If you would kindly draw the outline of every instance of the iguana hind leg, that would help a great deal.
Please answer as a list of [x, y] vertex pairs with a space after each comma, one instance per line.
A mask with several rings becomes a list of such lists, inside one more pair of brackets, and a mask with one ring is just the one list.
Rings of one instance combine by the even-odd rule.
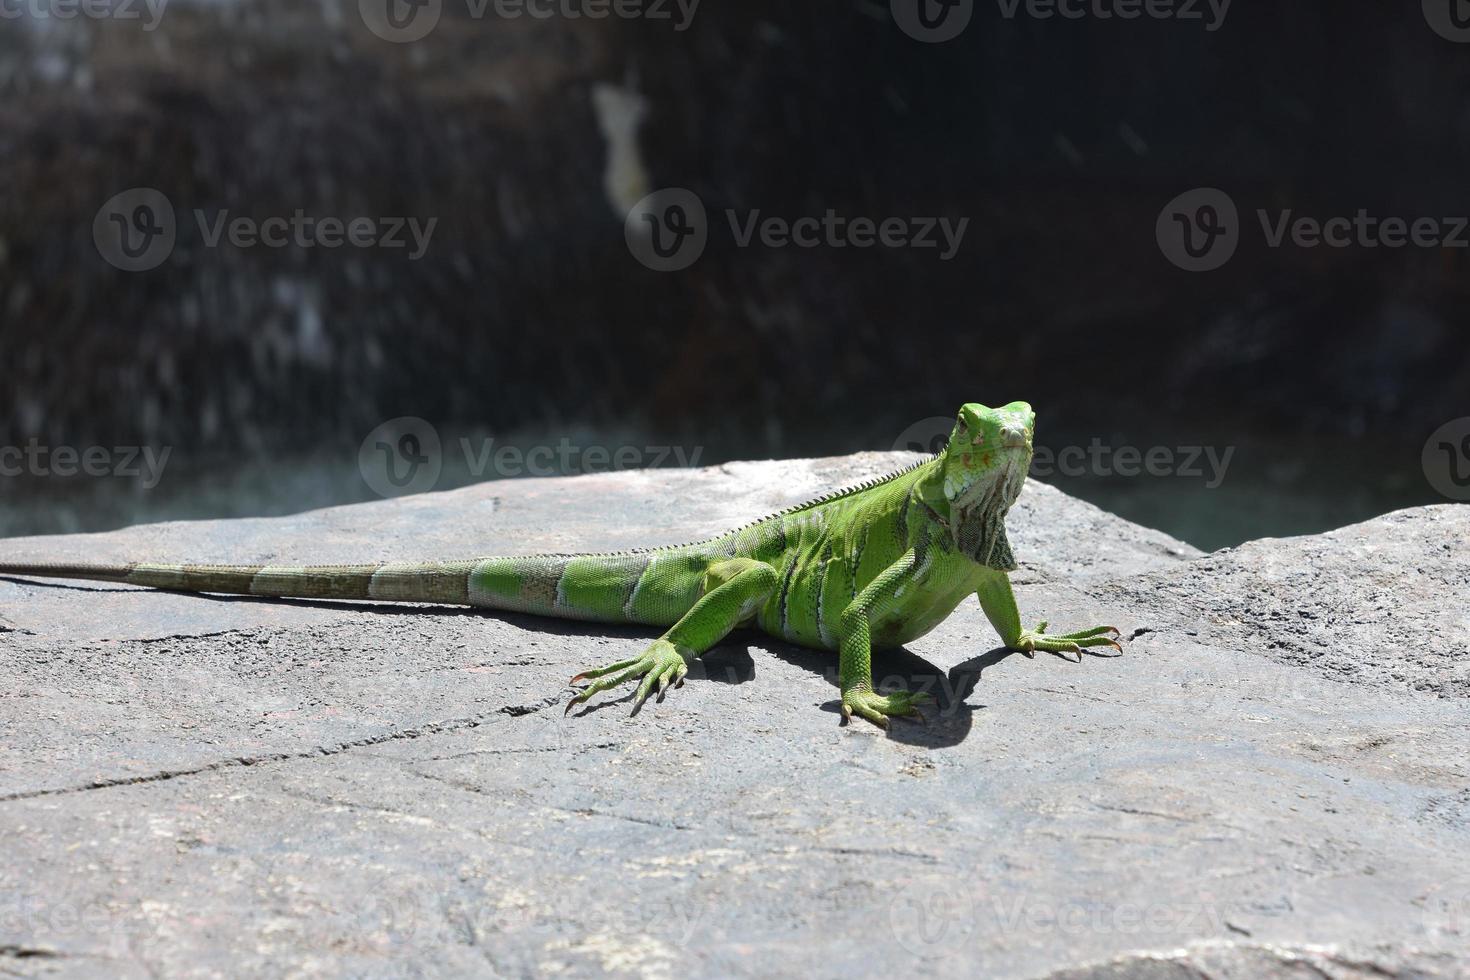
[[584, 679], [594, 681], [570, 700], [565, 711], [587, 701], [594, 695], [639, 677], [643, 679], [635, 694], [633, 712], [637, 711], [656, 687], [660, 701], [670, 684], [680, 685], [688, 671], [688, 661], [705, 653], [763, 605], [776, 589], [780, 577], [770, 565], [748, 558], [736, 558], [714, 564], [705, 574], [704, 595], [669, 630], [638, 657], [581, 673], [571, 679], [572, 685]]

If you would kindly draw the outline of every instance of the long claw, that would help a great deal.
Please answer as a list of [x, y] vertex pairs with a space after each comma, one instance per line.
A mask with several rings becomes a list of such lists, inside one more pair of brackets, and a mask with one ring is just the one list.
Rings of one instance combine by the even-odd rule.
[[1043, 621], [1036, 630], [1025, 630], [1012, 647], [1032, 658], [1037, 650], [1053, 653], [1071, 662], [1082, 663], [1082, 648], [1110, 646], [1121, 654], [1123, 649], [1115, 637], [1122, 635], [1116, 627], [1102, 626], [1066, 634], [1048, 634], [1044, 632], [1047, 623]]
[[632, 714], [636, 715], [654, 691], [655, 684], [659, 685], [660, 701], [669, 680], [679, 670], [687, 671], [683, 656], [669, 641], [662, 639], [657, 641], [639, 657], [621, 661], [607, 666], [586, 671], [573, 677], [571, 683], [586, 680], [592, 681], [573, 698], [563, 714], [569, 713], [573, 705], [587, 702], [593, 695], [619, 686], [636, 678], [642, 678], [633, 695]]
[[1114, 627], [1108, 627], [1105, 626], [1072, 633], [1051, 636], [1051, 639], [1066, 640], [1079, 640], [1100, 637], [1110, 632], [1120, 635]]
[[1102, 636], [1092, 636], [1075, 642], [1082, 647], [1111, 647], [1116, 650], [1120, 654], [1124, 652], [1120, 643], [1110, 637]]
[[651, 669], [635, 692], [634, 702], [631, 713], [636, 714], [650, 695], [657, 678], [657, 673]]
[[614, 663], [602, 668], [590, 669], [574, 676], [569, 680], [569, 685], [574, 685], [581, 681], [595, 679], [616, 671], [625, 669], [634, 665], [638, 662], [638, 658], [633, 658]]

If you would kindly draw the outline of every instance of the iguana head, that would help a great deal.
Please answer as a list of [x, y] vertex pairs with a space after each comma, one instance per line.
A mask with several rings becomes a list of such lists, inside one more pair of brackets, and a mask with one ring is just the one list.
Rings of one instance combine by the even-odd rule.
[[951, 532], [957, 548], [981, 564], [1007, 568], [1013, 564], [1003, 530], [1004, 516], [1021, 492], [1031, 461], [1035, 414], [1028, 403], [1017, 401], [995, 409], [974, 402], [962, 406], [940, 460], [943, 496], [948, 505]]

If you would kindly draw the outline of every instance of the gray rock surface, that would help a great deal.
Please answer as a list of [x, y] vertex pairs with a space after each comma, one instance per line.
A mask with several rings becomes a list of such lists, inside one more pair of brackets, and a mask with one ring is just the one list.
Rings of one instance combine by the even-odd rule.
[[[1112, 621], [1132, 637], [1124, 657], [1074, 663], [1004, 654], [976, 606], [965, 606], [931, 636], [876, 660], [880, 678], [932, 690], [942, 705], [928, 725], [837, 725], [834, 658], [742, 633], [706, 656], [683, 689], [629, 719], [625, 700], [563, 719], [567, 675], [639, 650], [640, 631], [384, 605], [184, 596], [105, 585], [0, 581], [0, 973], [28, 976], [429, 975], [852, 976], [879, 973], [1055, 978], [1450, 977], [1470, 975], [1470, 819], [1464, 590], [1470, 508], [1407, 511], [1318, 537], [1260, 542], [1210, 556], [1033, 483], [1011, 519], [1023, 616], [1069, 626]], [[904, 462], [872, 456], [513, 482], [268, 520], [144, 526], [109, 534], [4, 541], [3, 559], [66, 557], [313, 561], [605, 548], [691, 539]]]

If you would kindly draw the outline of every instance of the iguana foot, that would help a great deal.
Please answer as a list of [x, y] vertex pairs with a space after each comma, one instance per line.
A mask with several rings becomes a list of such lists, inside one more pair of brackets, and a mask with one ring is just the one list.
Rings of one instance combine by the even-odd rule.
[[669, 685], [681, 686], [688, 669], [686, 660], [675, 645], [666, 640], [661, 639], [656, 641], [639, 657], [614, 663], [605, 667], [586, 671], [571, 678], [569, 683], [574, 685], [583, 680], [593, 680], [591, 684], [579, 692], [567, 705], [564, 715], [577, 705], [586, 702], [595, 694], [620, 685], [629, 680], [639, 677], [645, 678], [637, 689], [632, 710], [635, 714], [657, 685], [658, 700], [662, 700]]
[[856, 714], [885, 729], [889, 727], [888, 717], [912, 717], [924, 720], [917, 706], [933, 701], [928, 694], [905, 691], [897, 691], [885, 696], [867, 689], [854, 689], [843, 693], [841, 709], [844, 722]]
[[1081, 663], [1081, 649], [1088, 647], [1111, 646], [1121, 654], [1122, 648], [1116, 639], [1121, 633], [1116, 627], [1102, 626], [1087, 630], [1065, 634], [1049, 634], [1045, 632], [1048, 625], [1047, 621], [1041, 621], [1035, 630], [1023, 630], [1018, 640], [1012, 646], [1029, 657], [1034, 657], [1036, 650], [1050, 652], [1074, 662]]

